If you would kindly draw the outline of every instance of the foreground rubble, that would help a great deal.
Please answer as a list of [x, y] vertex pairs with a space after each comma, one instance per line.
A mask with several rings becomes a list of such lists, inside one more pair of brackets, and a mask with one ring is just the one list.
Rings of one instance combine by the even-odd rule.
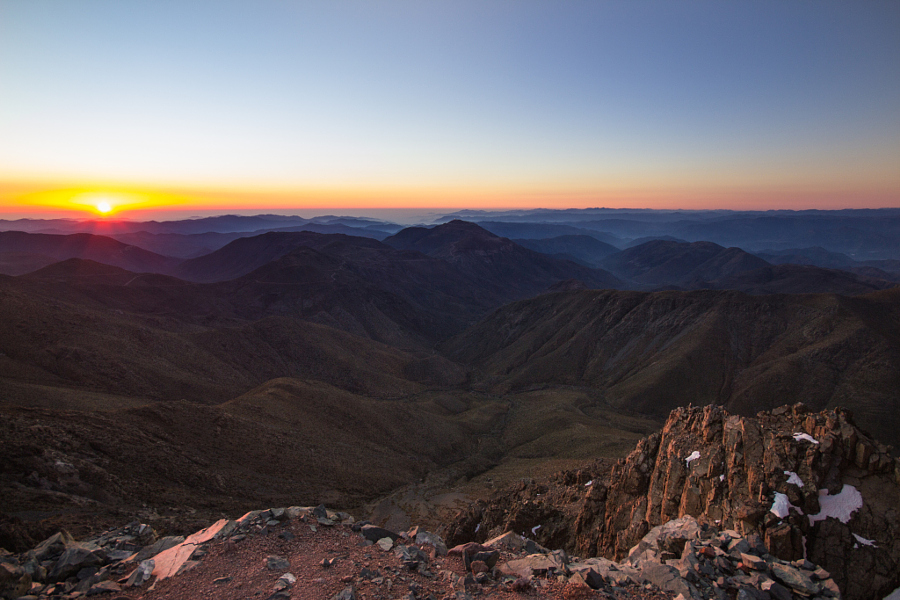
[[619, 563], [600, 558], [578, 559], [559, 549], [552, 551], [511, 531], [480, 544], [468, 543], [448, 549], [439, 535], [418, 529], [397, 533], [322, 507], [279, 508], [251, 512], [234, 521], [224, 519], [188, 537], [157, 537], [151, 528], [138, 522], [80, 543], [62, 531], [22, 555], [0, 558], [0, 596], [5, 599], [76, 598], [114, 594], [113, 598], [157, 599], [260, 597], [275, 600], [294, 598], [325, 598], [333, 600], [400, 598], [407, 600], [466, 600], [474, 597], [573, 599], [582, 598], [683, 600], [700, 599], [780, 600], [841, 598], [839, 590], [827, 572], [805, 561], [785, 562], [770, 556], [759, 538], [744, 538], [732, 531], [719, 531], [687, 516], [653, 529], [632, 549], [627, 559]]
[[136, 522], [79, 543], [63, 530], [21, 555], [0, 552], [0, 598], [77, 598], [111, 593], [113, 598], [195, 598], [283, 600], [287, 598], [445, 600], [484, 597], [580, 598], [686, 600], [862, 600], [884, 598], [900, 585], [900, 461], [854, 426], [849, 414], [839, 409], [815, 414], [798, 405], [760, 414], [756, 419], [736, 417], [717, 407], [676, 409], [661, 432], [642, 440], [627, 458], [613, 464], [598, 462], [580, 471], [560, 473], [547, 483], [526, 482], [462, 513], [444, 532], [451, 548], [436, 534], [418, 529], [396, 532], [320, 507], [292, 507], [253, 511], [236, 520], [223, 519], [187, 537], [159, 537], [150, 526]]

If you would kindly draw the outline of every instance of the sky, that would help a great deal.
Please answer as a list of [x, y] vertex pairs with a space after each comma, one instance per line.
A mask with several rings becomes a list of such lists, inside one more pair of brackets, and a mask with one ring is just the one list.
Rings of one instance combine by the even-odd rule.
[[365, 209], [470, 209], [614, 207], [770, 209], [900, 207], [900, 3], [763, 0], [673, 2], [584, 0], [237, 1], [0, 0], [0, 218], [107, 212], [121, 216], [310, 210], [348, 213]]

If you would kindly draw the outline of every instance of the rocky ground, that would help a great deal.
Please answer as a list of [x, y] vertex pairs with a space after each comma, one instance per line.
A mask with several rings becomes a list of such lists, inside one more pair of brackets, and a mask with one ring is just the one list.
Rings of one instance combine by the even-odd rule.
[[560, 599], [601, 598], [612, 600], [685, 600], [689, 598], [748, 599], [840, 598], [840, 592], [828, 573], [805, 560], [787, 563], [769, 555], [759, 536], [748, 538], [701, 524], [691, 517], [674, 520], [649, 532], [621, 563], [596, 558], [580, 559], [560, 550], [552, 551], [512, 531], [480, 544], [471, 542], [449, 549], [438, 535], [417, 528], [397, 533], [322, 507], [311, 508], [292, 507], [254, 511], [235, 521], [224, 519], [188, 537], [158, 537], [151, 527], [136, 522], [80, 543], [62, 531], [22, 555], [0, 556], [0, 597], [12, 600], [55, 598], [62, 600], [104, 595], [117, 599], [231, 599], [258, 597], [274, 600], [321, 598], [340, 600], [401, 598], [405, 600], [469, 600], [475, 597]]
[[538, 542], [586, 556], [624, 557], [654, 527], [686, 515], [717, 528], [733, 530], [743, 536], [757, 535], [772, 555], [785, 561], [809, 560], [827, 569], [837, 582], [846, 599], [883, 598], [900, 585], [900, 462], [891, 456], [891, 449], [877, 442], [854, 425], [851, 413], [841, 409], [813, 413], [800, 404], [762, 413], [753, 418], [738, 417], [714, 406], [674, 409], [661, 432], [643, 439], [629, 456], [610, 466], [599, 462], [579, 470], [561, 473], [547, 481], [526, 482], [475, 504], [448, 528], [448, 543], [484, 539], [510, 529], [519, 532], [533, 531]]
[[900, 587], [900, 462], [853, 424], [851, 414], [839, 409], [816, 414], [799, 404], [749, 418], [734, 417], [717, 406], [674, 410], [662, 431], [642, 440], [627, 458], [617, 461], [603, 460], [538, 481], [525, 481], [473, 506], [436, 534], [418, 528], [396, 531], [324, 508], [293, 507], [251, 512], [236, 520], [222, 519], [187, 537], [161, 536], [150, 525], [137, 522], [79, 542], [63, 530], [19, 555], [0, 550], [0, 598], [75, 598], [110, 593], [112, 598], [287, 598], [445, 600], [490, 597], [722, 600], [861, 600], [886, 597]]
[[512, 533], [483, 546], [476, 543], [448, 550], [439, 536], [416, 528], [399, 534], [323, 508], [288, 508], [252, 512], [235, 521], [223, 520], [189, 537], [157, 537], [150, 526], [134, 523], [81, 543], [60, 532], [25, 554], [0, 556], [0, 598], [57, 598], [66, 600], [90, 596], [141, 599], [239, 599], [257, 597], [275, 600], [322, 598], [339, 600], [392, 598], [415, 599], [470, 599], [474, 597], [558, 599], [599, 598], [671, 600], [676, 594], [636, 580], [605, 578], [560, 551], [552, 552]]

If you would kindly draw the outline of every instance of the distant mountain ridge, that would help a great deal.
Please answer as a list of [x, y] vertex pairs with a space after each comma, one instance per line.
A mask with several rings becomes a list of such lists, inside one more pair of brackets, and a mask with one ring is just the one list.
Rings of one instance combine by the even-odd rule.
[[661, 285], [678, 285], [697, 281], [705, 282], [768, 266], [767, 262], [738, 248], [726, 248], [710, 242], [683, 243], [664, 240], [653, 240], [609, 256], [602, 261], [602, 265], [620, 276], [639, 283]]
[[534, 295], [561, 281], [576, 279], [591, 287], [619, 287], [623, 283], [613, 275], [600, 269], [593, 269], [569, 261], [557, 259], [523, 247], [506, 238], [496, 236], [478, 225], [457, 220], [432, 228], [414, 227], [408, 228], [384, 240], [384, 243], [398, 249], [412, 250], [447, 261], [463, 271], [486, 281], [491, 281], [512, 291], [510, 298]]
[[738, 248], [725, 248], [711, 242], [681, 242], [665, 240], [652, 240], [605, 257], [599, 264], [627, 282], [624, 287], [634, 289], [730, 289], [756, 294], [791, 293], [835, 293], [849, 295], [868, 293], [897, 285], [888, 274], [872, 269], [870, 273], [861, 271], [853, 272], [818, 267], [811, 265], [772, 265], [761, 258]]
[[617, 247], [587, 235], [565, 235], [544, 239], [518, 239], [512, 240], [522, 246], [532, 250], [560, 258], [574, 261], [595, 268], [599, 267], [602, 260], [608, 256], [621, 250]]

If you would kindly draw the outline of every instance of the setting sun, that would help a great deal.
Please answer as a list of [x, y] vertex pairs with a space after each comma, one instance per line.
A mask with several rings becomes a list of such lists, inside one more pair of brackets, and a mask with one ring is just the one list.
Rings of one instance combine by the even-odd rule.
[[103, 214], [109, 213], [113, 209], [109, 202], [102, 201], [97, 203], [96, 207], [99, 212]]

